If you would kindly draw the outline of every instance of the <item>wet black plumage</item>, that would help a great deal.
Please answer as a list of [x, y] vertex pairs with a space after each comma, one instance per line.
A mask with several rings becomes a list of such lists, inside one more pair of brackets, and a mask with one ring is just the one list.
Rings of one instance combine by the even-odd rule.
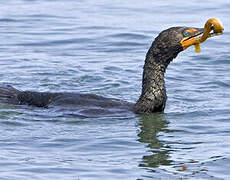
[[18, 104], [30, 105], [40, 107], [46, 107], [58, 105], [63, 106], [71, 106], [75, 108], [88, 107], [95, 107], [101, 110], [104, 109], [122, 109], [131, 110], [137, 113], [146, 113], [159, 112], [164, 110], [167, 98], [164, 79], [164, 75], [167, 67], [172, 60], [177, 56], [177, 54], [183, 50], [183, 46], [179, 42], [184, 38], [183, 33], [188, 28], [184, 27], [175, 27], [162, 31], [156, 38], [152, 44], [146, 55], [145, 63], [144, 67], [142, 83], [142, 91], [140, 96], [136, 103], [131, 103], [116, 99], [107, 98], [91, 94], [65, 93], [32, 92], [28, 91], [20, 91], [10, 86], [0, 86], [0, 100], [4, 101], [9, 103]]

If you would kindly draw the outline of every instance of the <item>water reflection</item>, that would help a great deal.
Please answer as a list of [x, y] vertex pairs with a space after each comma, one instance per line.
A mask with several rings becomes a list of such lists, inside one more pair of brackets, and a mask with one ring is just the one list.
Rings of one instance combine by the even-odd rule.
[[142, 162], [138, 165], [141, 167], [148, 167], [155, 168], [159, 166], [160, 165], [170, 165], [172, 161], [170, 160], [169, 159], [169, 154], [170, 148], [164, 144], [164, 142], [159, 140], [159, 133], [161, 132], [165, 132], [169, 122], [165, 121], [164, 118], [164, 114], [153, 114], [149, 115], [142, 115], [139, 123], [140, 127], [140, 131], [138, 134], [139, 138], [138, 141], [147, 144], [148, 151], [149, 155], [144, 155], [142, 158]]

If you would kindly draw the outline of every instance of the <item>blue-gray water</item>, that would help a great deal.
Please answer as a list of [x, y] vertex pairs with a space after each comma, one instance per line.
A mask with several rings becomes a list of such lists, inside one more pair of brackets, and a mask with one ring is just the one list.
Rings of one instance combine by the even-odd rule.
[[57, 0], [9, 0], [0, 2], [0, 83], [11, 85], [22, 90], [62, 92], [61, 91], [89, 93], [112, 97], [134, 102], [140, 94], [142, 70], [145, 54], [154, 38], [162, 30], [172, 26], [188, 26], [203, 27], [206, 20], [212, 17], [217, 17], [222, 21], [225, 28], [224, 35], [210, 39], [201, 45], [201, 53], [197, 55], [192, 47], [181, 53], [167, 69], [166, 82], [168, 97], [167, 106], [164, 113], [149, 115], [136, 115], [131, 113], [93, 118], [86, 118], [74, 112], [61, 109], [48, 109], [0, 104], [0, 180], [29, 179], [93, 180], [142, 179], [230, 179], [230, 173], [230, 39], [230, 16], [229, 12], [230, 2], [223, 0], [160, 1], [116, 0], [91, 1]]

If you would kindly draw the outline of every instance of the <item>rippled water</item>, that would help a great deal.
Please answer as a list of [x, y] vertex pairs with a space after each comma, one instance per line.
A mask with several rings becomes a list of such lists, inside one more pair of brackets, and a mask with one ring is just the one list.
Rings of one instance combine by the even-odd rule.
[[64, 111], [60, 109], [48, 109], [0, 104], [0, 171], [1, 179], [5, 180], [20, 179], [78, 179], [82, 180], [125, 179], [230, 179], [230, 155], [230, 56], [230, 27], [229, 16], [230, 2], [222, 0], [218, 1], [211, 0], [203, 1], [194, 0], [185, 2], [181, 1], [123, 1], [119, 0], [111, 1], [78, 1], [70, 0], [66, 1], [24, 0], [9, 0], [0, 2], [0, 83], [12, 85], [17, 88], [24, 90], [61, 92], [61, 91], [89, 93], [112, 97], [134, 102], [140, 94], [142, 69], [146, 52], [155, 36], [164, 29], [173, 26], [191, 26], [202, 27], [205, 21], [211, 17], [217, 17], [222, 20], [225, 30], [225, 35], [207, 40], [202, 46], [202, 52], [196, 55], [193, 47], [181, 53], [168, 68], [166, 78], [168, 97], [167, 107], [164, 113], [160, 114], [145, 115], [125, 114], [119, 117], [111, 116], [95, 118], [86, 118], [78, 116], [73, 112]]

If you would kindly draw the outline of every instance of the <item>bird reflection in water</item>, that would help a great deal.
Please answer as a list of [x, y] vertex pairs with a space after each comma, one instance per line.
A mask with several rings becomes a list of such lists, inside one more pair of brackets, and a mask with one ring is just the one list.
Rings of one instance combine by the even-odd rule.
[[[169, 123], [164, 118], [164, 114], [156, 113], [158, 114], [153, 114], [145, 115], [141, 116], [139, 124], [140, 126], [140, 130], [138, 134], [139, 139], [138, 140], [139, 142], [147, 144], [148, 152], [149, 155], [144, 155], [142, 158], [142, 162], [138, 165], [141, 167], [146, 167], [155, 168], [161, 165], [170, 165], [173, 161], [169, 159], [169, 155], [170, 149], [164, 142], [159, 139], [159, 132], [163, 132], [167, 133], [168, 132], [167, 128]], [[151, 154], [149, 154], [150, 151]]]

